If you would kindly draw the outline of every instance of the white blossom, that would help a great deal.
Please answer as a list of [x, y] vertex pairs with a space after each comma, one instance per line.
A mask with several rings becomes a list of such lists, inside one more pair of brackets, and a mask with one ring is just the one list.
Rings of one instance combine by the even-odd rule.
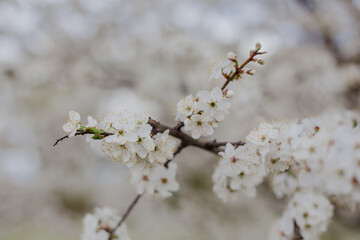
[[305, 240], [319, 239], [321, 234], [327, 230], [327, 226], [329, 221], [333, 214], [333, 207], [328, 199], [322, 194], [316, 191], [312, 190], [303, 190], [295, 194], [288, 204], [287, 208], [285, 211], [284, 215], [288, 215], [292, 220], [296, 222], [304, 239]]
[[116, 143], [122, 145], [126, 143], [127, 141], [134, 142], [138, 140], [138, 139], [135, 133], [135, 126], [136, 128], [135, 120], [132, 115], [128, 112], [124, 111], [126, 112], [121, 112], [114, 120], [112, 123], [111, 127], [113, 128], [114, 133], [115, 134], [106, 138], [105, 137], [107, 143]]
[[213, 190], [223, 201], [236, 200], [240, 194], [244, 194], [250, 197], [254, 197], [256, 193], [256, 186], [262, 182], [265, 172], [260, 160], [258, 156], [251, 153], [246, 146], [240, 146], [236, 148], [231, 144], [227, 143], [225, 151], [219, 153], [222, 157], [212, 177], [214, 183]]
[[194, 112], [194, 103], [195, 99], [191, 96], [193, 95], [190, 95], [186, 97], [181, 99], [178, 103], [177, 106], [177, 114], [175, 119], [180, 121], [184, 121], [187, 117], [191, 116]]
[[211, 90], [211, 92], [206, 91], [202, 91], [198, 92], [197, 97], [198, 100], [195, 103], [195, 108], [198, 110], [204, 111], [206, 114], [212, 117], [217, 121], [221, 121], [225, 119], [225, 114], [228, 110], [230, 107], [230, 102], [229, 102], [227, 97], [225, 97], [220, 87], [216, 87]]
[[179, 189], [179, 185], [175, 178], [176, 176], [177, 164], [173, 162], [170, 162], [167, 168], [161, 164], [143, 164], [135, 165], [131, 170], [131, 182], [134, 186], [138, 194], [142, 194], [145, 193], [149, 195], [154, 195], [159, 196], [163, 198], [170, 197], [172, 193]]
[[163, 133], [158, 133], [153, 137], [155, 138], [154, 142], [154, 146], [153, 150], [149, 152], [148, 156], [148, 160], [152, 163], [155, 162], [164, 163], [168, 160], [173, 158], [173, 154], [175, 150], [176, 145], [176, 141], [169, 134], [169, 130], [167, 130]]
[[188, 118], [184, 121], [185, 129], [186, 131], [190, 131], [191, 132], [191, 136], [196, 139], [200, 138], [200, 136], [209, 136], [213, 134], [213, 127], [211, 123], [211, 117], [204, 113], [202, 114], [197, 114], [193, 115], [189, 118]]
[[75, 136], [76, 133], [78, 129], [80, 129], [81, 126], [80, 121], [80, 114], [74, 111], [70, 111], [69, 113], [69, 117], [67, 121], [68, 122], [63, 125], [63, 130], [70, 135], [67, 136], [71, 137]]
[[96, 127], [98, 123], [97, 120], [90, 116], [88, 116], [87, 121], [88, 119], [88, 123], [85, 127], [87, 128], [92, 127]]
[[[84, 229], [82, 235], [82, 240], [109, 240], [109, 235], [110, 237], [109, 231], [116, 227], [121, 218], [122, 217], [118, 216], [114, 210], [109, 208], [96, 208], [94, 214], [86, 214], [83, 220], [83, 227]], [[126, 225], [124, 222], [122, 225], [116, 229], [113, 234], [113, 238], [120, 240], [131, 240], [128, 236]]]
[[[222, 74], [223, 73], [230, 74], [235, 69], [234, 66], [234, 62], [230, 60], [228, 59], [230, 58], [222, 58], [215, 60], [210, 70], [211, 74], [209, 80], [210, 83], [213, 79], [218, 79]], [[232, 53], [228, 53], [227, 55], [232, 58], [237, 55]]]

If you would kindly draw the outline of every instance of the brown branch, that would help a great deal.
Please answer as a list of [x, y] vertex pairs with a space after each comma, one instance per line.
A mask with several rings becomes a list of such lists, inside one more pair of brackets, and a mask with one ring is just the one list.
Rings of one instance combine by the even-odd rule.
[[[220, 148], [225, 146], [227, 142], [217, 142], [216, 140], [208, 141], [203, 141], [193, 138], [189, 135], [180, 130], [184, 125], [181, 121], [174, 127], [170, 127], [163, 124], [153, 119], [149, 118], [148, 123], [153, 127], [152, 131], [154, 135], [159, 132], [161, 133], [169, 129], [169, 134], [172, 136], [181, 140], [180, 148], [176, 149], [180, 152], [184, 148], [188, 146], [192, 146], [217, 154], [223, 150]], [[88, 130], [83, 131], [75, 134], [76, 136], [80, 135], [93, 134]], [[61, 141], [69, 137], [68, 135], [64, 136], [64, 137], [57, 139], [53, 146], [55, 146]], [[235, 146], [245, 145], [245, 143], [241, 141], [235, 142], [229, 142]], [[105, 132], [99, 134], [102, 136], [108, 136], [113, 135], [113, 133]]]
[[267, 52], [259, 52], [259, 50], [257, 50], [251, 53], [250, 54], [249, 58], [244, 61], [240, 67], [236, 64], [235, 67], [236, 68], [234, 73], [230, 74], [230, 76], [228, 76], [226, 81], [222, 87], [221, 90], [224, 90], [229, 83], [235, 79], [239, 78], [243, 72], [243, 68], [249, 63], [252, 61], [253, 61], [254, 57], [258, 55], [264, 54]]
[[294, 221], [294, 235], [293, 240], [303, 240], [303, 238], [301, 234], [300, 229], [295, 220]]
[[109, 233], [109, 240], [112, 240], [114, 236], [115, 231], [119, 228], [126, 219], [134, 207], [135, 206], [142, 195], [143, 194], [138, 194], [131, 203], [125, 212], [122, 216], [122, 217], [116, 226], [112, 229], [108, 231]]
[[[196, 139], [193, 138], [189, 135], [181, 131], [181, 129], [175, 128], [177, 127], [172, 128], [161, 123], [153, 119], [149, 118], [149, 119], [148, 123], [152, 126], [154, 131], [157, 132], [163, 132], [169, 129], [169, 134], [174, 137], [177, 138], [182, 141], [182, 143], [186, 146], [192, 146], [217, 154], [222, 150], [220, 147], [225, 146], [227, 142], [216, 142], [216, 140], [212, 141], [203, 141]], [[246, 144], [240, 141], [235, 143], [235, 145], [240, 146], [238, 145], [242, 145]]]
[[[180, 144], [174, 152], [173, 155], [174, 157], [182, 151], [182, 149], [186, 147], [187, 146], [186, 143], [185, 144], [182, 140]], [[164, 167], [168, 168], [169, 163], [174, 159], [170, 159], [166, 161], [164, 165]]]

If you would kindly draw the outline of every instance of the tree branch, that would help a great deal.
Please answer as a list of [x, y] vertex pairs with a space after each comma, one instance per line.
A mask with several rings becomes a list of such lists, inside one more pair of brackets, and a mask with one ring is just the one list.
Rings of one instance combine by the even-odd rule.
[[[210, 141], [203, 141], [196, 139], [193, 138], [189, 135], [181, 131], [182, 130], [176, 127], [172, 128], [161, 123], [153, 119], [149, 118], [149, 119], [148, 123], [152, 126], [154, 131], [157, 132], [163, 132], [169, 129], [169, 134], [174, 137], [180, 139], [185, 146], [184, 147], [188, 146], [192, 146], [217, 154], [221, 151], [220, 147], [225, 146], [227, 142], [217, 142], [216, 140]], [[246, 143], [239, 141], [234, 143], [238, 146], [240, 145], [244, 145]]]

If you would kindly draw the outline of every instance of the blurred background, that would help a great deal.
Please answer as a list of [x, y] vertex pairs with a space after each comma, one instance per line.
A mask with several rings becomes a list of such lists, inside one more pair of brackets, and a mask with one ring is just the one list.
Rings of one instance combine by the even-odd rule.
[[[52, 148], [55, 140], [64, 135], [62, 128], [71, 109], [80, 113], [84, 122], [88, 114], [96, 118], [110, 110], [117, 112], [125, 109], [148, 112], [152, 117], [173, 126], [176, 102], [183, 96], [221, 84], [223, 80], [208, 82], [210, 68], [213, 61], [231, 51], [238, 53], [241, 59], [245, 59], [256, 42], [261, 42], [268, 54], [264, 56], [265, 66], [251, 65], [257, 72], [254, 77], [247, 76], [230, 86], [236, 91], [230, 114], [213, 136], [220, 140], [241, 140], [258, 121], [306, 117], [346, 109], [359, 110], [360, 103], [360, 0], [181, 0], [0, 0], [0, 148], [0, 240], [41, 240], [80, 239], [81, 220], [85, 213], [92, 212], [95, 206], [111, 206], [123, 212], [136, 194], [129, 182], [129, 171], [125, 166], [107, 159], [103, 154], [92, 150], [81, 137], [69, 139]], [[283, 201], [275, 198], [267, 184], [260, 186], [256, 199], [241, 198], [238, 202], [223, 204], [212, 191], [211, 175], [217, 161], [217, 157], [198, 149], [187, 148], [176, 159], [179, 165], [178, 178], [181, 188], [173, 197], [164, 201], [148, 198], [141, 199], [127, 221], [130, 238], [135, 239], [200, 239], [215, 240], [242, 239], [251, 240], [266, 239], [267, 232], [273, 221], [280, 216], [284, 205]], [[336, 213], [324, 240], [348, 240], [360, 238], [360, 213], [342, 209]]]

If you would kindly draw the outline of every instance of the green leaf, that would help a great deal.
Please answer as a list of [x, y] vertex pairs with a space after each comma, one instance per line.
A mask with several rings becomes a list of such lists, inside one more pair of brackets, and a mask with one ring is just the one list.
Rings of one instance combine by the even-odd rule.
[[88, 129], [91, 133], [96, 134], [96, 133], [100, 133], [98, 129], [97, 131], [97, 129], [93, 127], [89, 127]]
[[104, 136], [96, 134], [91, 138], [95, 140], [100, 140], [104, 138]]

